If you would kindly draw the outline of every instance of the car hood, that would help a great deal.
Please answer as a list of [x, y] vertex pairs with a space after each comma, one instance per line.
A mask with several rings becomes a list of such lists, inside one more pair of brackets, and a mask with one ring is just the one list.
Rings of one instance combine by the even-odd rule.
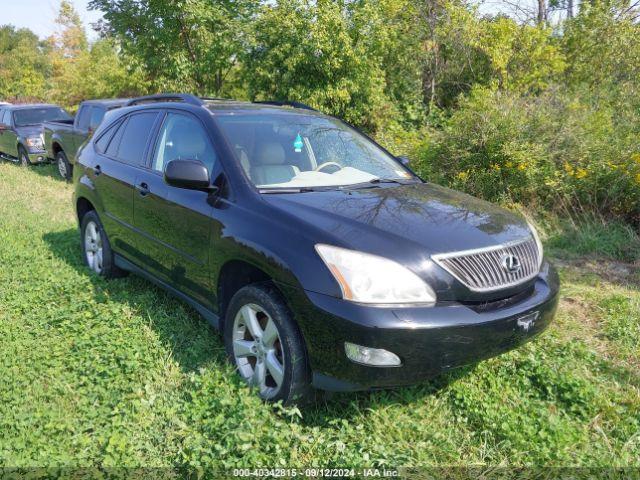
[[15, 132], [21, 137], [36, 136], [41, 134], [44, 132], [44, 128], [42, 124], [38, 125], [32, 125], [20, 127], [15, 127]]
[[429, 255], [487, 247], [525, 238], [531, 235], [526, 221], [521, 217], [483, 200], [430, 183], [406, 185], [386, 185], [375, 188], [310, 192], [306, 193], [262, 195], [266, 201], [277, 208], [320, 230], [333, 244], [362, 251], [394, 257], [411, 256], [417, 251]]

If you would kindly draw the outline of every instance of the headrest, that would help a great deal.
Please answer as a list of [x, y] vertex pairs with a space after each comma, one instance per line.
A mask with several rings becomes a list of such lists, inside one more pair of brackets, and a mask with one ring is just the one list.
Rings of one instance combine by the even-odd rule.
[[286, 156], [284, 148], [279, 143], [273, 142], [258, 144], [255, 154], [257, 165], [281, 165], [286, 163]]

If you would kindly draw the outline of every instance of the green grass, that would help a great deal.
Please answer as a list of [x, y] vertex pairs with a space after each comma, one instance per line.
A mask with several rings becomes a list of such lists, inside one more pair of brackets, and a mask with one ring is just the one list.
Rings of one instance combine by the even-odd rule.
[[90, 274], [82, 265], [78, 233], [71, 205], [71, 187], [56, 179], [51, 166], [25, 169], [2, 162], [0, 178], [0, 464], [9, 467], [50, 466], [150, 466], [226, 468], [296, 466], [393, 466], [485, 465], [640, 466], [640, 374], [639, 327], [640, 283], [636, 267], [602, 258], [585, 260], [556, 247], [563, 280], [563, 298], [557, 320], [544, 336], [512, 353], [449, 373], [422, 385], [390, 391], [337, 395], [321, 405], [301, 411], [264, 405], [242, 385], [226, 362], [221, 338], [193, 310], [136, 276], [107, 282]]
[[547, 225], [551, 231], [546, 245], [554, 251], [558, 250], [562, 253], [568, 253], [579, 256], [589, 256], [595, 253], [600, 257], [607, 257], [629, 262], [640, 261], [640, 237], [632, 226], [618, 222], [606, 222], [596, 218], [573, 221], [568, 220], [560, 221], [556, 217]]

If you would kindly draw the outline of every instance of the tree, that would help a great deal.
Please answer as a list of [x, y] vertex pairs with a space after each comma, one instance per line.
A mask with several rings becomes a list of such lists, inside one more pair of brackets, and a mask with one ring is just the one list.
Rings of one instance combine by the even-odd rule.
[[629, 85], [637, 89], [640, 71], [640, 26], [637, 22], [637, 12], [631, 7], [629, 2], [624, 1], [598, 1], [581, 3], [579, 13], [567, 26], [562, 42], [569, 61], [569, 79], [572, 84], [586, 84], [592, 86], [606, 86], [606, 90], [615, 90], [622, 85]]
[[148, 74], [153, 90], [185, 90], [204, 95], [221, 95], [226, 91], [228, 80], [246, 47], [250, 22], [259, 4], [259, 0], [92, 0], [89, 7], [103, 11], [104, 20], [100, 27], [102, 34], [113, 37], [119, 41], [125, 52], [138, 59]]
[[87, 49], [88, 43], [85, 30], [79, 15], [72, 4], [69, 0], [62, 0], [58, 14], [54, 22], [58, 27], [58, 31], [53, 34], [48, 40], [54, 50], [64, 58], [74, 58]]
[[53, 67], [48, 93], [48, 97], [54, 102], [67, 107], [72, 108], [84, 100], [94, 98], [104, 98], [134, 95], [146, 89], [139, 71], [132, 67], [136, 63], [118, 51], [115, 43], [112, 39], [104, 38], [90, 45], [87, 40], [85, 30], [79, 16], [71, 3], [65, 0], [61, 5], [56, 21], [59, 30], [48, 39], [50, 60]]
[[34, 33], [27, 29], [16, 29], [12, 26], [1, 26], [0, 31], [0, 99], [17, 100], [38, 100], [44, 98], [47, 84], [46, 79], [51, 68], [46, 54], [46, 45], [42, 43]]
[[250, 98], [304, 101], [325, 111], [342, 117], [369, 130], [375, 130], [379, 124], [381, 111], [385, 102], [385, 81], [379, 58], [370, 40], [369, 25], [365, 25], [355, 11], [360, 6], [359, 2], [332, 1], [282, 0], [276, 5], [265, 5], [255, 26], [254, 42], [246, 61], [246, 75]]

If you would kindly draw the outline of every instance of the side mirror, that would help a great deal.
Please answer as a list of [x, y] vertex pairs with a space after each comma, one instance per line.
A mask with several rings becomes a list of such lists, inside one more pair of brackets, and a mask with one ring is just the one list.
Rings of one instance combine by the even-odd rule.
[[398, 157], [397, 158], [404, 166], [408, 167], [411, 161], [411, 159], [407, 157], [403, 156]]
[[218, 189], [210, 184], [209, 172], [203, 163], [197, 160], [173, 160], [166, 165], [164, 173], [164, 179], [167, 184], [179, 188], [197, 190], [204, 190], [212, 192]]

